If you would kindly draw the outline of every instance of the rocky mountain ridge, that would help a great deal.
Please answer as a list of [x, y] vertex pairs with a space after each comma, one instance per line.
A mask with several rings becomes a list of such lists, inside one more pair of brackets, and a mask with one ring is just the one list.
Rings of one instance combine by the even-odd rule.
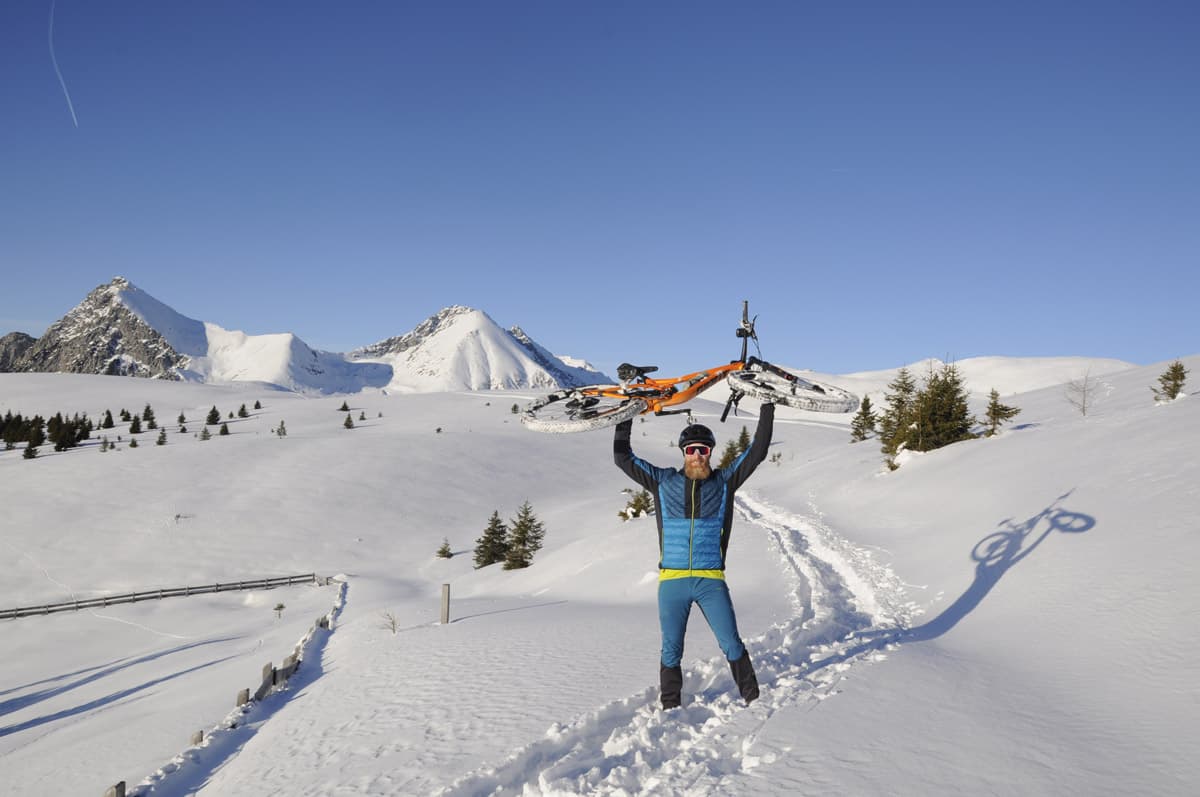
[[0, 372], [60, 372], [105, 374], [206, 382], [260, 381], [298, 392], [356, 392], [368, 387], [409, 392], [563, 387], [611, 380], [588, 366], [556, 358], [517, 327], [504, 331], [483, 311], [457, 305], [442, 309], [409, 332], [345, 354], [313, 350], [293, 334], [249, 335], [183, 316], [119, 276], [90, 292], [85, 299], [37, 339], [19, 332], [0, 337]]

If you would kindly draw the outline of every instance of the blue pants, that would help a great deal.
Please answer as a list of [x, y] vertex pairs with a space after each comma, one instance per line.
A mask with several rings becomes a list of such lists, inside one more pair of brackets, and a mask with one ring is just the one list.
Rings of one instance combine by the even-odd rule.
[[658, 600], [662, 640], [661, 664], [666, 667], [679, 667], [682, 659], [687, 622], [693, 602], [699, 605], [725, 656], [730, 661], [737, 661], [745, 654], [745, 648], [738, 632], [735, 615], [726, 583], [720, 579], [692, 577], [660, 581]]

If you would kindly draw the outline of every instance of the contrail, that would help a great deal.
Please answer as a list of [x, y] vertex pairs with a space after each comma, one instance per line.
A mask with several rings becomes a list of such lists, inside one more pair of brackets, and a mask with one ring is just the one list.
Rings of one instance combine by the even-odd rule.
[[50, 12], [49, 27], [49, 47], [53, 65], [66, 99], [75, 127], [78, 128], [78, 123], [75, 111], [70, 96], [55, 55], [53, 36], [55, 4], [56, 0], [52, 0]]

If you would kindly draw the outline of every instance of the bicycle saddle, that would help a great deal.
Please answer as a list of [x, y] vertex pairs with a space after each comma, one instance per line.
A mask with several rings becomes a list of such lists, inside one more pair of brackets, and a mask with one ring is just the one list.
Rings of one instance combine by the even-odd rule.
[[637, 366], [627, 363], [623, 363], [617, 366], [617, 374], [619, 379], [623, 382], [629, 382], [658, 370], [657, 366]]

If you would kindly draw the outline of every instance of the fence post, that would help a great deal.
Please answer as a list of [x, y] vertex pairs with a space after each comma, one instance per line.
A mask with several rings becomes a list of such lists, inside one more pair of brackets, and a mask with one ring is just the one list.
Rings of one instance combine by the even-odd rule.
[[240, 707], [248, 703], [250, 699], [249, 694], [249, 688], [244, 688], [237, 694], [236, 706]]
[[444, 583], [442, 587], [441, 614], [441, 624], [449, 624], [450, 608], [450, 584]]
[[125, 781], [121, 781], [106, 790], [104, 797], [125, 797], [126, 791]]
[[194, 746], [198, 746], [203, 742], [204, 736], [204, 730], [198, 730], [192, 735], [191, 740], [191, 744]]

